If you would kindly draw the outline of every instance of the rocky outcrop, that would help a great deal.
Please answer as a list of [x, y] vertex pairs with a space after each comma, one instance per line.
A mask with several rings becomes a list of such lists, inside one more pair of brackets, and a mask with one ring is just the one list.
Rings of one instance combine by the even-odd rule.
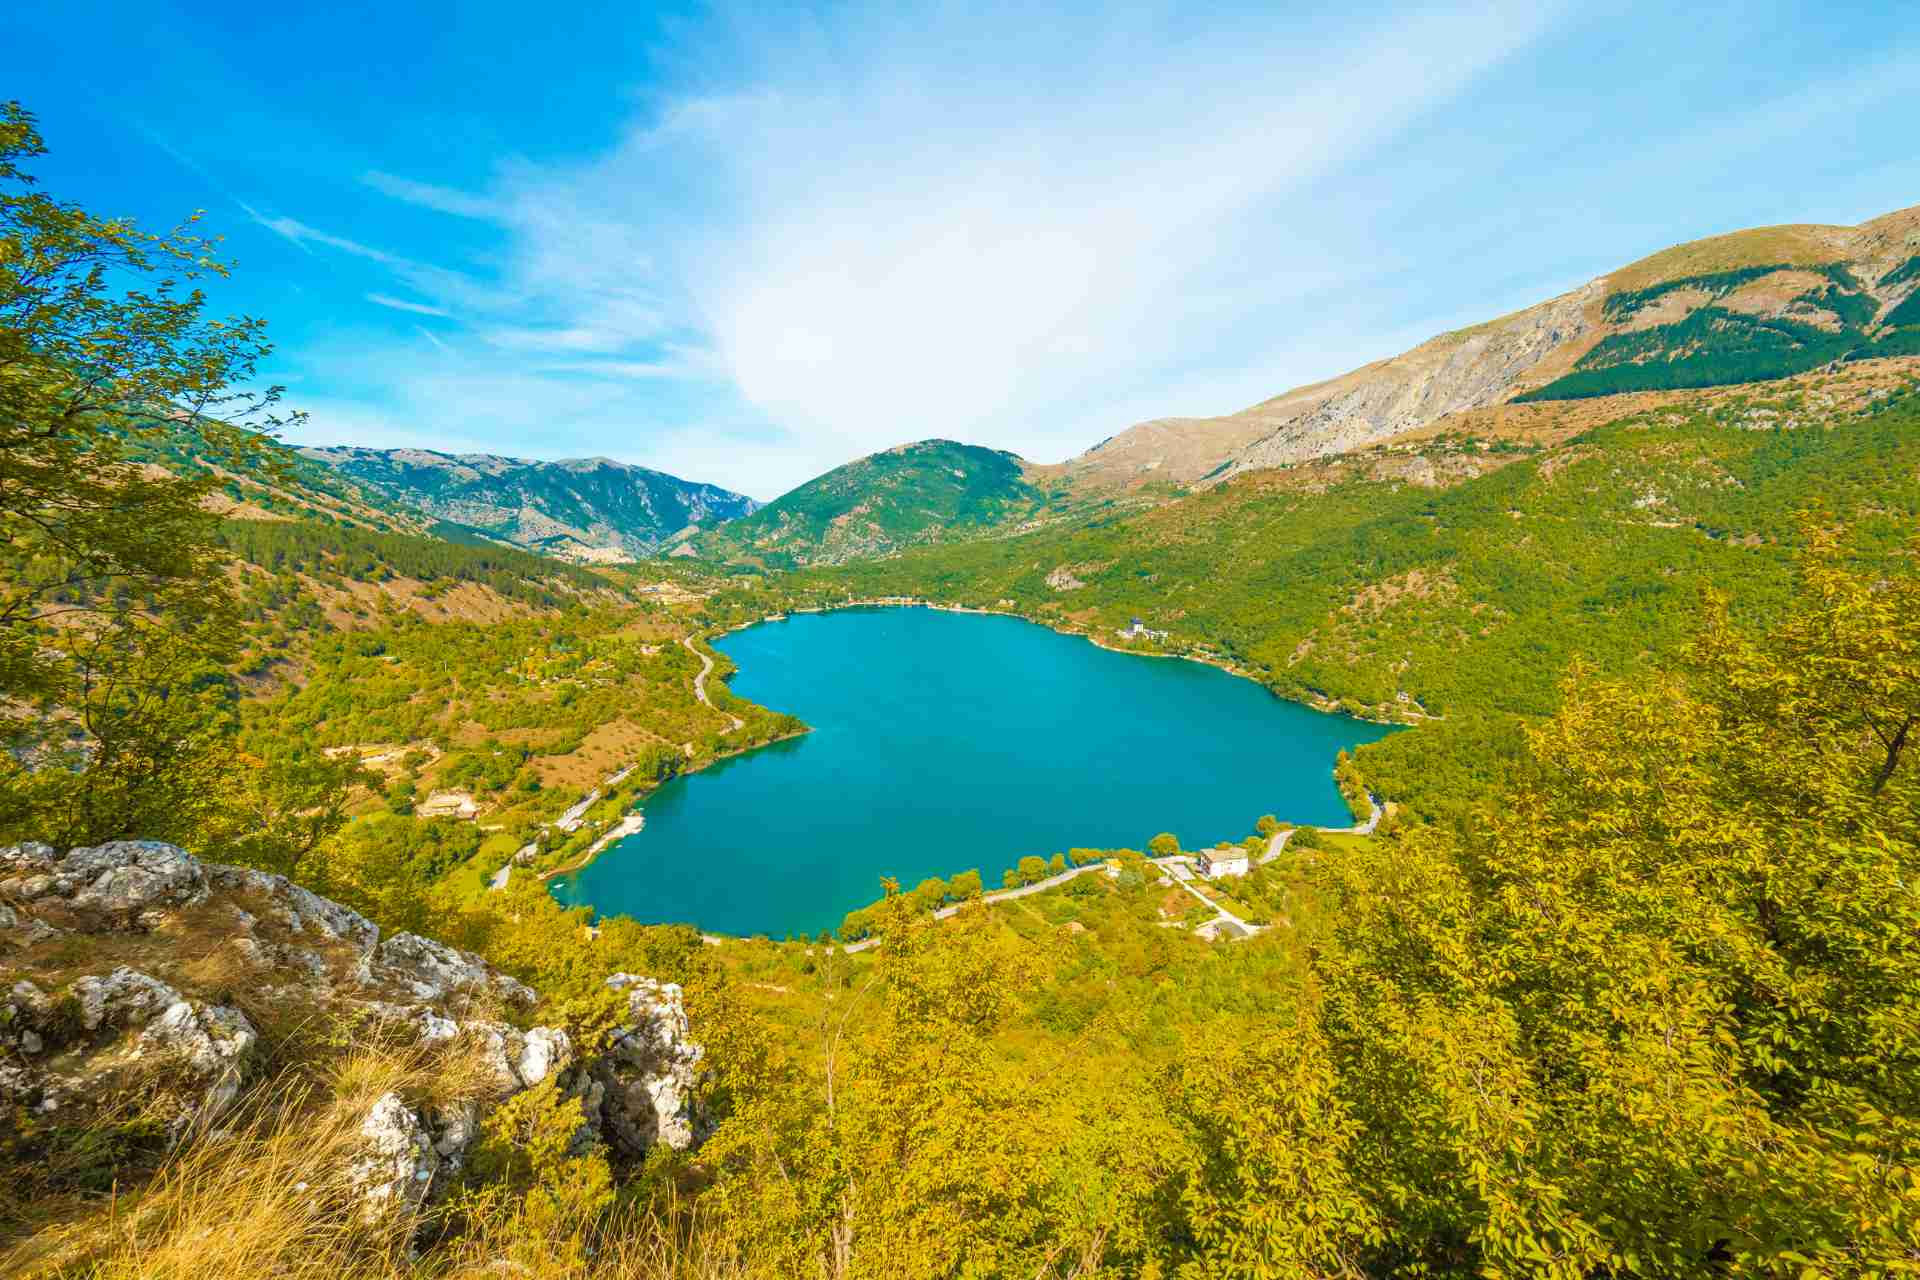
[[364, 968], [369, 978], [404, 984], [415, 999], [422, 1001], [445, 1000], [453, 996], [495, 996], [509, 1004], [528, 1009], [539, 1000], [537, 993], [527, 986], [490, 968], [480, 957], [410, 933], [400, 933], [378, 944], [367, 956]]
[[172, 985], [125, 965], [107, 974], [82, 976], [57, 1000], [29, 979], [16, 982], [0, 1006], [0, 1044], [18, 1054], [21, 1063], [0, 1074], [0, 1095], [12, 1104], [42, 1115], [74, 1111], [82, 1115], [120, 1094], [139, 1089], [144, 1113], [165, 1121], [175, 1134], [218, 1118], [237, 1097], [259, 1035], [244, 1014], [231, 1006], [189, 999]]
[[691, 1041], [680, 986], [622, 973], [608, 978], [608, 986], [628, 992], [629, 1021], [614, 1031], [607, 1049], [590, 1067], [585, 1102], [590, 1120], [596, 1120], [610, 1141], [628, 1155], [641, 1155], [657, 1142], [684, 1151], [705, 1135], [694, 1097], [703, 1050]]
[[330, 1020], [464, 1060], [465, 1102], [433, 1106], [392, 1093], [377, 1098], [359, 1127], [357, 1149], [342, 1174], [370, 1214], [414, 1211], [450, 1182], [482, 1130], [489, 1108], [548, 1081], [583, 1103], [582, 1149], [602, 1142], [623, 1157], [640, 1159], [656, 1142], [687, 1150], [704, 1135], [696, 1100], [703, 1051], [692, 1042], [679, 987], [623, 973], [608, 980], [628, 998], [628, 1019], [600, 1045], [578, 1045], [558, 1026], [524, 1026], [538, 1011], [540, 994], [472, 954], [411, 932], [384, 937], [372, 920], [274, 874], [203, 863], [174, 846], [144, 840], [58, 851], [42, 843], [0, 848], [0, 970], [9, 988], [0, 999], [0, 1104], [76, 1126], [95, 1116], [138, 1114], [164, 1121], [176, 1142], [200, 1131], [229, 1111], [258, 1067], [261, 1013], [310, 1027]]
[[0, 896], [29, 904], [51, 899], [80, 922], [98, 926], [135, 924], [147, 912], [190, 905], [205, 899], [209, 889], [205, 870], [199, 862], [173, 846], [151, 841], [119, 841], [75, 849], [57, 859], [50, 845], [25, 844], [0, 850], [0, 871], [11, 873], [0, 881]]

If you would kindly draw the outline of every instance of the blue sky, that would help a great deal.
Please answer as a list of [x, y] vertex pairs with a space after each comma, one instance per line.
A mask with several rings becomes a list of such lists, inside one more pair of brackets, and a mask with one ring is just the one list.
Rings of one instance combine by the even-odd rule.
[[607, 455], [770, 497], [828, 467], [901, 441], [944, 435], [1055, 462], [1140, 419], [1227, 412], [1559, 292], [1670, 243], [1750, 225], [1857, 221], [1919, 202], [1920, 9], [1910, 4], [1614, 3], [1449, 6], [845, 5], [831, 7], [336, 3], [323, 6], [22, 1], [5, 20], [0, 89], [35, 110], [52, 152], [38, 168], [49, 191], [156, 224], [202, 207], [239, 267], [215, 301], [269, 319], [279, 347], [267, 372], [310, 417], [302, 441], [480, 450], [537, 458]]

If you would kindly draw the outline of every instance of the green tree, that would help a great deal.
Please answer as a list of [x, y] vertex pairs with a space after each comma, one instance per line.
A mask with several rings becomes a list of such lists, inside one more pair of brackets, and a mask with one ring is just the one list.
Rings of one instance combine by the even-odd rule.
[[[270, 469], [264, 438], [234, 423], [273, 428], [279, 388], [252, 392], [257, 364], [269, 351], [260, 320], [209, 317], [195, 279], [224, 274], [214, 243], [184, 226], [163, 234], [144, 233], [125, 219], [103, 219], [38, 191], [24, 165], [46, 153], [29, 112], [10, 102], [0, 107], [0, 739], [0, 831], [75, 842], [127, 835], [191, 838], [205, 826], [229, 770], [217, 747], [227, 730], [222, 668], [235, 652], [237, 632], [208, 497], [220, 483], [214, 467], [236, 474]], [[166, 443], [191, 451], [199, 469], [160, 469], [145, 464]]]
[[1275, 816], [1267, 813], [1259, 818], [1256, 825], [1256, 832], [1263, 837], [1273, 837], [1280, 829], [1280, 824]]
[[1018, 863], [1018, 872], [1021, 883], [1026, 884], [1035, 883], [1046, 878], [1048, 873], [1047, 863], [1038, 856], [1030, 855], [1021, 858]]
[[980, 897], [984, 891], [981, 873], [976, 869], [961, 872], [952, 878], [950, 889], [952, 896], [958, 900], [965, 901]]
[[936, 877], [930, 877], [922, 881], [915, 889], [912, 896], [916, 907], [925, 911], [931, 911], [943, 905], [952, 891], [947, 882]]
[[1165, 857], [1180, 853], [1179, 839], [1172, 833], [1164, 832], [1153, 837], [1149, 842], [1148, 848], [1151, 854], [1156, 857]]

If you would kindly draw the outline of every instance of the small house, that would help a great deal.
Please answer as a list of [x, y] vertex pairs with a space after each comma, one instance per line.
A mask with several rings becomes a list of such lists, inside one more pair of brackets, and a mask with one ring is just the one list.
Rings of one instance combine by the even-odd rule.
[[1215, 880], [1227, 877], [1247, 875], [1251, 869], [1247, 850], [1236, 846], [1220, 846], [1197, 853], [1196, 859], [1200, 873], [1205, 878]]

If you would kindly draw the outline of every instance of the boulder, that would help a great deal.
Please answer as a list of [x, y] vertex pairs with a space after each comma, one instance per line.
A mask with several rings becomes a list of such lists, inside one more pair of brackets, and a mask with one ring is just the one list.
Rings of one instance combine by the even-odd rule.
[[139, 1056], [158, 1055], [170, 1060], [196, 1081], [201, 1095], [194, 1114], [183, 1119], [211, 1119], [227, 1109], [238, 1095], [249, 1053], [258, 1041], [257, 1033], [242, 1013], [228, 1006], [199, 1004], [180, 999], [147, 1024], [134, 1050]]
[[92, 1033], [104, 1026], [120, 1028], [143, 1024], [182, 1000], [181, 994], [171, 986], [146, 974], [124, 966], [105, 976], [85, 976], [74, 982], [70, 990], [79, 1002], [82, 1028]]
[[496, 1082], [497, 1094], [503, 1100], [564, 1070], [573, 1060], [572, 1042], [563, 1030], [539, 1026], [526, 1033], [510, 1026], [490, 1021], [471, 1021], [461, 1027], [480, 1059], [488, 1065]]

